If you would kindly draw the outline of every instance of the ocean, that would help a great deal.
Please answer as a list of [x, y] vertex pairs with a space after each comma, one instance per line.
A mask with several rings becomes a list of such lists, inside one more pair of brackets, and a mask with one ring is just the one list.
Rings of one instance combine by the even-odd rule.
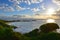
[[[46, 20], [36, 20], [36, 21], [24, 22], [13, 22], [9, 23], [9, 25], [13, 25], [17, 27], [18, 28], [14, 29], [14, 31], [22, 33], [27, 33], [37, 28], [38, 30], [40, 26], [46, 23]], [[60, 27], [60, 20], [55, 20], [55, 21]], [[60, 32], [60, 30], [57, 31]]]

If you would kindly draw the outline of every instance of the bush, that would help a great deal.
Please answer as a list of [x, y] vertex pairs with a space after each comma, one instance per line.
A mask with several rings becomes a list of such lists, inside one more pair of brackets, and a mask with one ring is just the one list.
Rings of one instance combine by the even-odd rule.
[[2, 22], [0, 22], [0, 40], [29, 40], [29, 38], [25, 36], [20, 33], [16, 32], [15, 32], [11, 29], [15, 27], [16, 26], [11, 26], [6, 24]]
[[47, 33], [43, 35], [40, 37], [39, 36], [40, 40], [60, 40], [60, 34], [59, 33], [55, 33], [51, 32], [52, 33]]
[[39, 29], [42, 31], [40, 32], [47, 32], [45, 33], [50, 32], [51, 32], [59, 28], [59, 26], [55, 23], [49, 23], [41, 25]]

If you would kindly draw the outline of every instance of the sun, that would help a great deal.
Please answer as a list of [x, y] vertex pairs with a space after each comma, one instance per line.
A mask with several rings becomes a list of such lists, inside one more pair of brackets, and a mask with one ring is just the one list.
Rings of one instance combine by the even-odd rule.
[[54, 8], [50, 8], [48, 9], [47, 10], [47, 15], [50, 15], [55, 14], [55, 9]]
[[55, 23], [55, 20], [53, 19], [48, 19], [47, 18], [46, 23]]

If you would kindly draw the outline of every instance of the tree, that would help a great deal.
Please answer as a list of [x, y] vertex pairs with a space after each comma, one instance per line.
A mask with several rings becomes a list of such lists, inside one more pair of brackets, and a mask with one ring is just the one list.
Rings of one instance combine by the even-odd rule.
[[57, 29], [59, 29], [59, 26], [55, 23], [49, 23], [41, 25], [39, 29], [42, 31], [40, 32], [47, 32], [45, 33], [50, 32], [51, 32]]

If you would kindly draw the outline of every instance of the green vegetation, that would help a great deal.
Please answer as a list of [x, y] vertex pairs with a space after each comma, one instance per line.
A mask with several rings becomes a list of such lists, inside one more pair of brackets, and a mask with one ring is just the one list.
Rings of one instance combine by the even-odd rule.
[[26, 37], [20, 33], [16, 32], [14, 32], [12, 28], [16, 27], [15, 26], [11, 26], [6, 24], [4, 21], [0, 21], [0, 40], [30, 40], [28, 39], [30, 38]]
[[57, 34], [56, 29], [59, 29], [59, 26], [55, 23], [49, 23], [41, 25], [39, 29], [36, 29], [28, 33], [24, 34], [26, 36], [31, 38], [31, 40], [60, 40], [60, 33], [58, 33]]
[[[31, 32], [23, 34], [16, 32], [13, 31], [13, 28], [17, 28], [15, 26], [11, 26], [6, 24], [6, 22], [1, 20], [0, 23], [0, 40], [60, 40], [60, 33], [58, 33], [57, 34], [56, 29], [59, 29], [59, 26], [55, 23], [49, 23], [41, 25], [39, 29], [32, 30]], [[54, 31], [54, 32], [53, 33], [53, 31]]]
[[43, 32], [47, 32], [56, 31], [54, 30], [59, 29], [59, 26], [55, 23], [46, 23], [48, 24], [44, 24], [40, 26], [40, 30]]
[[6, 23], [5, 20], [0, 20], [0, 22], [5, 23]]

